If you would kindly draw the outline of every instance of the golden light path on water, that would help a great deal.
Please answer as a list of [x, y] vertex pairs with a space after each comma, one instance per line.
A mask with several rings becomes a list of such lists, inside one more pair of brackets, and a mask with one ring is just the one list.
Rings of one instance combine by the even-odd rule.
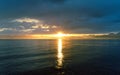
[[63, 56], [64, 58], [62, 51], [62, 39], [63, 35], [60, 31], [57, 35], [58, 37], [57, 45], [58, 43], [58, 47], [57, 51], [58, 49], [57, 54], [57, 66], [55, 66], [59, 69], [60, 68], [62, 68], [63, 64]]
[[58, 45], [57, 58], [57, 68], [59, 68], [57, 69], [62, 68], [63, 64], [63, 56], [64, 58], [62, 51], [62, 38], [59, 38], [58, 41]]

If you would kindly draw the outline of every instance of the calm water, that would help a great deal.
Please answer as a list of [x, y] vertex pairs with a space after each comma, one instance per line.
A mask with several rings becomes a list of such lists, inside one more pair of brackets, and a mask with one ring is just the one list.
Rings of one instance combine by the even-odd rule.
[[67, 40], [58, 39], [54, 40], [0, 40], [0, 75], [120, 75], [120, 40]]

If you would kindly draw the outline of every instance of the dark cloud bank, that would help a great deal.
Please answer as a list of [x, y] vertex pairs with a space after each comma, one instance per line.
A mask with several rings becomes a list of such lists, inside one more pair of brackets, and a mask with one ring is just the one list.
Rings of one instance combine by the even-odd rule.
[[[12, 20], [20, 18], [24, 18], [24, 17], [36, 19], [43, 20], [45, 24], [56, 25], [61, 26], [64, 31], [72, 33], [102, 33], [119, 32], [120, 30], [120, 0], [0, 0], [0, 28], [17, 28], [17, 26], [21, 24], [17, 23], [11, 23], [11, 19]], [[13, 31], [9, 32], [10, 30], [8, 31], [1, 31], [0, 34], [6, 34], [17, 33], [19, 32]], [[39, 29], [38, 31], [37, 29], [37, 33], [40, 33]]]

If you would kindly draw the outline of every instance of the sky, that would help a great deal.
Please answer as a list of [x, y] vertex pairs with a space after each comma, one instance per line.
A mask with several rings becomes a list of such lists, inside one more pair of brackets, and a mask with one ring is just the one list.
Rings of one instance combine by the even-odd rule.
[[55, 33], [61, 31], [68, 33], [83, 33], [81, 34], [90, 33], [105, 33], [116, 32], [120, 32], [120, 0], [0, 0], [0, 35], [7, 34], [11, 35], [12, 34], [36, 34]]

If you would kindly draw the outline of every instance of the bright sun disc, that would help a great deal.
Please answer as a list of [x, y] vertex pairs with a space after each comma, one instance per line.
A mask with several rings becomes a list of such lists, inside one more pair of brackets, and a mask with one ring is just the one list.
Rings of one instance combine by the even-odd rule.
[[57, 36], [60, 37], [62, 37], [66, 35], [61, 32], [58, 32]]

